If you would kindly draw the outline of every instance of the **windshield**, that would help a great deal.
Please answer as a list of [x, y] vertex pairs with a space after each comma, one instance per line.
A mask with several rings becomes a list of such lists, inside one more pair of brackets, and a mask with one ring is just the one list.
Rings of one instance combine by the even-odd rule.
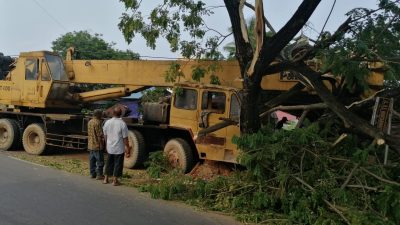
[[176, 93], [175, 96], [175, 104], [174, 102], [175, 107], [180, 109], [195, 110], [197, 107], [197, 92], [196, 90], [183, 88], [181, 93]]
[[67, 75], [66, 75], [63, 63], [60, 57], [58, 56], [47, 54], [45, 55], [53, 80], [57, 80], [66, 81], [68, 80]]

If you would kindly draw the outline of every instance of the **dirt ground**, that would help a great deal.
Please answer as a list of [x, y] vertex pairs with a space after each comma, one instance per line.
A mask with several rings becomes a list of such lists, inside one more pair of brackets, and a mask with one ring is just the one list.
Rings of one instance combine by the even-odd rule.
[[[43, 156], [31, 155], [22, 150], [14, 151], [7, 151], [3, 153], [9, 156], [54, 168], [65, 171], [82, 175], [89, 177], [89, 172], [88, 151], [53, 149]], [[233, 171], [232, 165], [210, 161], [206, 161], [203, 163], [198, 163], [192, 171], [187, 175], [189, 175], [196, 179], [210, 180], [218, 176], [227, 176]], [[124, 168], [122, 183], [128, 186], [138, 187], [139, 185], [152, 182], [144, 169], [128, 169]], [[105, 160], [107, 156], [105, 153]]]
[[[54, 149], [45, 155], [41, 156], [31, 155], [22, 150], [7, 151], [2, 153], [12, 157], [51, 167], [56, 169], [78, 174], [84, 175], [89, 177], [88, 151], [62, 150], [58, 150]], [[150, 180], [145, 170], [146, 169], [128, 169], [124, 168], [122, 182], [124, 185], [136, 187], [141, 184], [145, 183], [150, 182]], [[106, 153], [105, 156], [106, 159]]]

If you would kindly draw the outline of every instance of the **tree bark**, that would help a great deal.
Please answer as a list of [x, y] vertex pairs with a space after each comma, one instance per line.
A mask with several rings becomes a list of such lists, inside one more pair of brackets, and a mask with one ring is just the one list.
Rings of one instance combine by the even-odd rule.
[[261, 50], [260, 56], [255, 66], [253, 79], [255, 83], [260, 84], [261, 80], [263, 76], [263, 70], [267, 67], [273, 62], [284, 47], [290, 42], [306, 23], [309, 19], [316, 8], [319, 4], [321, 0], [306, 0], [308, 1], [303, 1], [289, 21], [270, 39], [266, 40]]
[[[242, 12], [242, 6], [240, 0], [224, 0], [225, 5], [231, 21], [233, 35], [234, 37], [236, 49], [236, 57], [239, 63], [240, 68], [242, 77], [245, 73], [248, 63], [252, 60], [253, 54], [252, 47], [248, 39], [247, 28], [246, 30], [242, 29], [243, 22], [245, 22], [241, 16]], [[242, 3], [244, 4], [244, 0]]]
[[240, 126], [242, 134], [243, 133], [252, 133], [256, 132], [260, 129], [261, 125], [259, 113], [259, 105], [260, 87], [258, 86], [251, 86], [248, 88], [244, 89], [242, 102], [241, 109], [240, 122], [241, 120]]

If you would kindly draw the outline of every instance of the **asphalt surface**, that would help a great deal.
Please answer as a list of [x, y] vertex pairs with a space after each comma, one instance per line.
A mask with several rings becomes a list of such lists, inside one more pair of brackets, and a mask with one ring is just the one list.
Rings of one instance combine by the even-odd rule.
[[239, 224], [229, 217], [216, 214], [197, 211], [183, 204], [151, 199], [146, 194], [140, 193], [134, 189], [122, 186], [115, 187], [109, 184], [105, 184], [87, 177], [72, 174], [12, 158], [0, 152], [0, 225], [89, 225], [93, 224], [100, 225], [123, 225], [127, 224], [134, 225], [193, 225], [204, 225]]

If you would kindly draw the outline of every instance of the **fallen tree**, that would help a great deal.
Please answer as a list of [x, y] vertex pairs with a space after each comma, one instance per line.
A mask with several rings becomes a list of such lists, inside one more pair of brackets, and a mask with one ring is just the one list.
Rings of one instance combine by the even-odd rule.
[[195, 205], [232, 214], [244, 222], [253, 222], [261, 224], [379, 224], [392, 225], [400, 223], [400, 180], [398, 176], [400, 159], [395, 155], [390, 155], [390, 162], [386, 167], [381, 164], [383, 148], [376, 148], [375, 143], [365, 142], [360, 143], [356, 136], [351, 135], [331, 136], [330, 132], [332, 123], [323, 125], [315, 123], [304, 128], [287, 131], [275, 131], [265, 128], [256, 133], [236, 139], [237, 144], [244, 152], [241, 157], [241, 163], [248, 169], [243, 171], [237, 170], [229, 176], [223, 176], [208, 180], [197, 179], [176, 172], [170, 172], [165, 168], [160, 170], [160, 165], [167, 165], [159, 162], [154, 162], [147, 170], [157, 178], [153, 183], [141, 187], [141, 191], [149, 191], [152, 197], [170, 200], [183, 200]]
[[[244, 85], [240, 119], [242, 138], [235, 140], [243, 153], [240, 163], [248, 169], [227, 177], [221, 177], [213, 181], [195, 180], [175, 172], [163, 176], [153, 184], [142, 188], [158, 198], [187, 200], [199, 205], [236, 214], [241, 220], [262, 223], [307, 224], [400, 224], [400, 204], [398, 172], [399, 162], [396, 154], [391, 154], [387, 166], [382, 165], [383, 144], [389, 144], [393, 150], [400, 146], [396, 136], [385, 134], [368, 124], [369, 118], [358, 112], [368, 111], [374, 99], [362, 100], [359, 95], [370, 88], [367, 83], [368, 77], [376, 68], [370, 68], [370, 63], [380, 63], [385, 77], [384, 88], [397, 85], [397, 89], [390, 89], [395, 93], [398, 89], [400, 65], [398, 58], [400, 51], [400, 9], [398, 0], [377, 0], [377, 9], [357, 8], [348, 13], [348, 17], [333, 33], [322, 31], [312, 43], [298, 51], [290, 47], [296, 44], [296, 38], [322, 0], [304, 0], [282, 28], [275, 31], [264, 15], [263, 0], [256, 0], [254, 6], [243, 0], [224, 0], [223, 8], [227, 10], [235, 43], [235, 55], [240, 67], [241, 76]], [[181, 55], [188, 58], [222, 59], [217, 47], [230, 35], [225, 35], [209, 27], [203, 18], [212, 14], [216, 6], [208, 6], [202, 1], [185, 0], [163, 1], [152, 10], [148, 20], [143, 18], [139, 1], [124, 0], [127, 12], [123, 14], [119, 27], [129, 43], [136, 34], [142, 34], [150, 47], [155, 48], [157, 39], [164, 36], [170, 44], [172, 51], [181, 51]], [[261, 124], [260, 112], [267, 112], [284, 107], [301, 109], [300, 123], [305, 125], [290, 132], [273, 132]], [[271, 74], [290, 71], [296, 73], [300, 82], [288, 91], [261, 102], [262, 92], [260, 86], [262, 78]], [[286, 105], [287, 101], [300, 93], [305, 88], [314, 91], [319, 98], [313, 105], [298, 104]], [[248, 32], [243, 9], [247, 7], [254, 10], [255, 18], [254, 32]], [[322, 112], [318, 115], [330, 114], [324, 122], [322, 117], [311, 119], [317, 123], [304, 122], [312, 111]], [[233, 121], [222, 121], [221, 123], [204, 131], [203, 135], [237, 122]], [[182, 40], [182, 30], [189, 34], [191, 40]], [[324, 84], [323, 80], [328, 80], [332, 87], [330, 91]], [[254, 44], [249, 37], [250, 33], [255, 33]], [[209, 38], [205, 35], [210, 32], [217, 34]], [[376, 95], [391, 92], [386, 89]], [[272, 35], [267, 35], [267, 27], [271, 30]], [[289, 56], [281, 56], [288, 51]], [[334, 75], [327, 79], [326, 74]], [[161, 175], [159, 167], [156, 174]]]

